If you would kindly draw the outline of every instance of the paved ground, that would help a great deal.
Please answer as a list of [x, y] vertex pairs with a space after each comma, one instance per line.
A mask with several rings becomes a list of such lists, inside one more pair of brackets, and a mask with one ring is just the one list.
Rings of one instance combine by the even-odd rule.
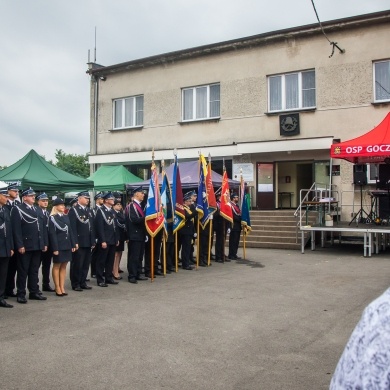
[[46, 302], [29, 301], [27, 305], [17, 304], [14, 299], [8, 300], [16, 307], [0, 310], [0, 389], [40, 389], [213, 389], [234, 390], [259, 389], [314, 390], [327, 389], [334, 369], [347, 340], [366, 305], [390, 285], [390, 261], [388, 252], [363, 259], [361, 246], [338, 246], [302, 254], [298, 251], [247, 249], [247, 257], [251, 260], [212, 265], [209, 269], [201, 268], [197, 271], [184, 271], [132, 286], [124, 280], [119, 285], [106, 288], [95, 287], [90, 291], [78, 293], [69, 290], [69, 296], [62, 298], [50, 294]]

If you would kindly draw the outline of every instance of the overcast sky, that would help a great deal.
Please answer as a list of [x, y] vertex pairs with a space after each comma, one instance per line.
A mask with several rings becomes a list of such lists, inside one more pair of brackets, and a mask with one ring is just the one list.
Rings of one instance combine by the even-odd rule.
[[[317, 22], [311, 0], [122, 0], [109, 1], [88, 0], [0, 0], [0, 166], [11, 165], [32, 149], [52, 160], [55, 150], [62, 149], [67, 153], [84, 154], [89, 151], [89, 78], [86, 74], [89, 48], [93, 59], [95, 25], [97, 29], [97, 62], [105, 66], [163, 53]], [[330, 20], [390, 9], [390, 0], [314, 0], [321, 21]], [[328, 45], [324, 37], [324, 46]]]

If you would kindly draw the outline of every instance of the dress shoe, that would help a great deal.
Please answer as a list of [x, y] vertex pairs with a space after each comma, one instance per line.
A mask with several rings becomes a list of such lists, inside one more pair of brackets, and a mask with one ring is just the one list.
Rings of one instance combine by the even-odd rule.
[[104, 282], [107, 284], [117, 285], [119, 282], [118, 282], [113, 279], [109, 279]]
[[195, 259], [191, 259], [190, 262], [192, 264], [196, 264], [196, 260]]
[[81, 289], [86, 290], [90, 290], [93, 288], [91, 286], [85, 285], [81, 285], [81, 287], [80, 285]]
[[19, 296], [18, 298], [17, 296], [17, 302], [22, 304], [26, 304], [27, 303], [27, 299], [23, 296]]
[[96, 284], [100, 287], [108, 287], [108, 285], [107, 284], [102, 282], [103, 283], [100, 283]]
[[211, 254], [210, 258], [212, 259], [210, 260], [215, 260], [216, 259], [215, 255]]
[[64, 292], [63, 294], [62, 292], [62, 296], [68, 296], [68, 293]]
[[12, 291], [9, 292], [4, 294], [8, 297], [17, 297], [17, 294], [16, 294]]
[[226, 257], [224, 261], [227, 262], [231, 262], [232, 258], [231, 257], [227, 257], [227, 259]]
[[55, 292], [56, 296], [61, 297], [65, 296], [61, 293], [57, 293], [56, 291], [56, 294]]
[[72, 290], [79, 292], [82, 292], [84, 290], [80, 287], [72, 287]]
[[218, 263], [223, 263], [225, 262], [221, 259], [216, 259], [215, 261]]
[[90, 282], [90, 279], [88, 278], [84, 280], [87, 282]]
[[162, 272], [158, 270], [159, 271], [155, 271], [154, 275], [157, 276], [155, 275], [159, 276], [163, 276], [163, 273]]
[[199, 266], [203, 267], [207, 267], [207, 263], [203, 262], [201, 262], [200, 261]]
[[137, 277], [136, 280], [145, 281], [143, 280], [148, 280], [148, 277], [140, 275], [140, 276]]
[[12, 308], [14, 306], [10, 304], [9, 304], [4, 300], [6, 299], [0, 299], [0, 307], [8, 308]]
[[44, 285], [46, 286], [42, 286], [42, 291], [47, 292], [55, 292], [55, 288], [54, 290], [50, 285]]
[[188, 267], [183, 267], [184, 270], [193, 270], [193, 267], [191, 266], [186, 266]]
[[118, 273], [123, 273], [124, 271], [120, 269], [119, 269]]
[[120, 276], [117, 277], [115, 276], [112, 277], [116, 280], [122, 280], [122, 277]]
[[130, 278], [128, 279], [129, 283], [137, 284], [138, 282], [136, 278]]
[[235, 261], [236, 260], [240, 260], [242, 258], [238, 256], [234, 256]]
[[166, 272], [167, 274], [171, 274], [173, 271], [169, 269], [167, 269]]
[[32, 300], [47, 300], [47, 298], [42, 295], [41, 295], [37, 293], [30, 293], [29, 295], [29, 299]]

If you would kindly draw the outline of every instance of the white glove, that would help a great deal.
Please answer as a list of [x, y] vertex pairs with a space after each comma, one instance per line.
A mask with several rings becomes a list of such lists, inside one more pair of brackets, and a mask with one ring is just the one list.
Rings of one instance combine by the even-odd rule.
[[149, 237], [147, 235], [145, 238], [145, 243], [147, 243], [149, 239]]
[[209, 217], [209, 220], [213, 220], [213, 215], [212, 213]]
[[227, 230], [227, 234], [230, 234], [231, 230], [229, 227]]
[[194, 233], [193, 237], [196, 238], [197, 238], [197, 233]]

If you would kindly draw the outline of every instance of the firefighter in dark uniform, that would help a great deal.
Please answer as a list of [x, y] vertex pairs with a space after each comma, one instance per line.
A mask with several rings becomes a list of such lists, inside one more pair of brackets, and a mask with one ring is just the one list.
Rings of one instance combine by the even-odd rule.
[[184, 200], [185, 224], [179, 231], [180, 238], [181, 242], [181, 252], [182, 268], [186, 270], [191, 270], [194, 268], [190, 265], [191, 253], [191, 243], [194, 237], [195, 232], [194, 223], [194, 219], [197, 212], [192, 210], [191, 206], [192, 202], [190, 193], [186, 193], [183, 198]]
[[8, 308], [12, 308], [14, 306], [6, 302], [5, 297], [5, 290], [8, 266], [10, 257], [13, 255], [13, 250], [14, 246], [13, 242], [11, 222], [9, 210], [6, 206], [7, 201], [7, 197], [9, 197], [7, 188], [2, 188], [0, 191], [0, 307]]
[[133, 190], [133, 199], [126, 209], [126, 219], [127, 231], [129, 242], [129, 251], [127, 269], [128, 267], [128, 282], [136, 284], [140, 280], [148, 280], [148, 278], [141, 275], [142, 269], [142, 264], [145, 248], [146, 231], [145, 220], [145, 214], [144, 207], [142, 203], [145, 196], [142, 186]]
[[[103, 204], [103, 193], [99, 191], [94, 197], [95, 202], [95, 206], [92, 210], [94, 218], [95, 217], [96, 217], [97, 212], [99, 209]], [[95, 247], [92, 249], [91, 260], [91, 277], [96, 278], [96, 269], [97, 251], [97, 247], [95, 243]]]
[[221, 201], [220, 203], [221, 194], [220, 190], [215, 193], [216, 197], [217, 209], [213, 217], [213, 229], [215, 233], [216, 238], [215, 239], [215, 261], [223, 263], [225, 259], [225, 250], [224, 248], [226, 236], [226, 227], [224, 230], [224, 225], [226, 225], [226, 221], [224, 224], [224, 219], [220, 213], [220, 209]]
[[[56, 292], [50, 285], [50, 272], [52, 257], [52, 252], [49, 244], [47, 251], [41, 253], [41, 263], [42, 285], [42, 291], [49, 292]], [[47, 211], [48, 201], [48, 197], [46, 193], [40, 193], [36, 198], [39, 207], [37, 207], [37, 212], [43, 220], [44, 225], [48, 230], [48, 226], [49, 212]]]
[[70, 277], [72, 289], [79, 292], [92, 289], [92, 287], [87, 285], [87, 280], [86, 282], [91, 261], [91, 251], [95, 246], [94, 216], [92, 210], [88, 207], [90, 199], [89, 192], [81, 192], [77, 194], [77, 203], [69, 210], [68, 215], [75, 240], [76, 248], [77, 249], [72, 255], [72, 259], [70, 267]]
[[112, 193], [108, 191], [103, 197], [103, 204], [97, 211], [95, 219], [95, 225], [97, 241], [97, 250], [96, 273], [97, 285], [100, 287], [107, 287], [108, 284], [118, 284], [118, 282], [114, 280], [112, 270], [113, 272], [113, 267], [115, 255], [115, 249], [119, 242], [119, 233], [116, 228], [114, 211], [112, 209], [115, 199]]
[[240, 239], [241, 229], [242, 231], [241, 220], [241, 211], [238, 205], [239, 199], [237, 194], [233, 193], [231, 197], [231, 205], [232, 209], [233, 221], [231, 228], [229, 240], [229, 250], [228, 259], [233, 260], [237, 260], [241, 258], [237, 256], [237, 254]]
[[22, 203], [13, 207], [11, 211], [11, 219], [15, 249], [17, 250], [17, 302], [22, 304], [27, 303], [26, 294], [26, 281], [29, 292], [29, 299], [38, 300], [46, 300], [47, 298], [39, 294], [38, 283], [38, 275], [41, 258], [41, 252], [47, 250], [48, 240], [47, 230], [43, 223], [43, 218], [40, 218], [34, 206], [35, 198], [35, 191], [30, 187], [22, 191]]
[[[16, 297], [16, 293], [14, 292], [15, 286], [15, 278], [17, 271], [17, 251], [14, 250], [14, 252], [9, 261], [7, 275], [5, 294], [5, 296], [12, 297]], [[16, 183], [10, 183], [7, 188], [9, 197], [8, 198], [6, 206], [11, 214], [12, 206], [16, 205], [20, 205], [21, 203], [19, 199], [19, 191]]]

